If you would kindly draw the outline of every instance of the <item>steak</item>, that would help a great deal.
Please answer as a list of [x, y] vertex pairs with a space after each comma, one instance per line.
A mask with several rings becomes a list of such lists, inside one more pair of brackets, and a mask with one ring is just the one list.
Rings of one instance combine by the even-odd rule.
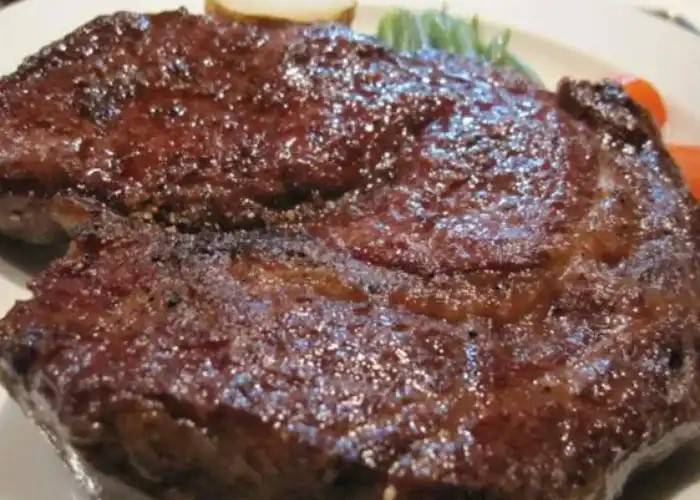
[[18, 303], [0, 324], [0, 374], [7, 389], [44, 430], [95, 497], [219, 500], [337, 499], [432, 500], [463, 498], [537, 500], [614, 498], [632, 469], [665, 455], [700, 432], [698, 223], [696, 210], [650, 119], [615, 84], [563, 81], [555, 94], [536, 88], [516, 74], [477, 62], [431, 53], [400, 55], [344, 28], [331, 26], [270, 28], [223, 23], [178, 12], [149, 16], [122, 14], [97, 20], [32, 58], [0, 84], [0, 187], [9, 196], [50, 205], [84, 199], [95, 215], [77, 231], [69, 252], [32, 282], [33, 299]]
[[[318, 209], [323, 202], [392, 175], [399, 156], [406, 155], [416, 135], [438, 117], [449, 118], [454, 101], [472, 84], [457, 74], [444, 84], [439, 62], [404, 59], [374, 42], [339, 27], [292, 27], [276, 30], [172, 12], [153, 16], [122, 14], [97, 19], [25, 61], [16, 73], [0, 80], [0, 192], [13, 200], [34, 197], [28, 211], [11, 203], [0, 229], [13, 236], [41, 242], [55, 238], [56, 231], [25, 230], [17, 214], [52, 213], [51, 198], [57, 195], [92, 197], [123, 214], [132, 214], [195, 231], [207, 226], [233, 229], [301, 218]], [[477, 69], [487, 79], [487, 68]]]

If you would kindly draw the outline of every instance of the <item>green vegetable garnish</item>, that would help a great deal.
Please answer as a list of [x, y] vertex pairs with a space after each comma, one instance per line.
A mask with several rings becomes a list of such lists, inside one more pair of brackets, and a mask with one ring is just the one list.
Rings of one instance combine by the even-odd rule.
[[508, 30], [501, 33], [488, 43], [483, 40], [478, 17], [474, 16], [469, 22], [452, 17], [444, 11], [428, 10], [417, 16], [406, 9], [394, 9], [381, 19], [377, 36], [390, 47], [402, 51], [417, 51], [427, 49], [439, 50], [454, 54], [476, 57], [492, 62], [493, 64], [513, 68], [542, 87], [542, 81], [532, 69], [508, 50], [512, 32]]
[[444, 51], [453, 52], [455, 48], [452, 40], [450, 31], [451, 19], [446, 16], [443, 12], [431, 10], [425, 12], [418, 18], [426, 34], [428, 43], [430, 47], [441, 47]]
[[474, 53], [476, 49], [473, 40], [473, 32], [470, 27], [465, 21], [453, 19], [450, 29], [450, 36], [453, 41], [454, 53], [459, 54], [467, 54]]
[[488, 60], [492, 61], [495, 65], [505, 65], [507, 58], [507, 47], [510, 41], [511, 35], [511, 30], [506, 30], [493, 39], [489, 45], [485, 54]]
[[[472, 55], [484, 56], [486, 51], [485, 50], [485, 45], [481, 39], [479, 19], [476, 15], [471, 18], [470, 26], [472, 43], [473, 50]], [[469, 53], [464, 55], [470, 55]]]

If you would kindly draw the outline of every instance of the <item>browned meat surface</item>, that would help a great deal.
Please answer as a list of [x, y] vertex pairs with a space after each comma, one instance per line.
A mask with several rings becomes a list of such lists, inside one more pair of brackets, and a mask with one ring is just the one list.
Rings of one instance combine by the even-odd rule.
[[[93, 196], [121, 212], [152, 211], [159, 222], [173, 219], [189, 230], [214, 221], [228, 228], [267, 222], [267, 226], [233, 232], [188, 234], [107, 214], [82, 231], [71, 252], [33, 282], [34, 299], [18, 304], [0, 326], [0, 356], [3, 381], [27, 412], [46, 428], [73, 467], [87, 467], [98, 491], [106, 475], [159, 499], [233, 500], [332, 499], [430, 500], [464, 498], [548, 500], [614, 497], [630, 470], [700, 432], [698, 258], [693, 206], [649, 119], [614, 85], [564, 81], [557, 95], [536, 89], [514, 75], [469, 61], [389, 53], [373, 41], [337, 27], [267, 29], [218, 23], [178, 13], [148, 17], [123, 14], [98, 20], [39, 54], [0, 84], [0, 185], [10, 194]], [[104, 492], [103, 498], [125, 498], [124, 493]]]
[[[465, 75], [446, 76], [433, 61], [405, 60], [342, 28], [311, 28], [263, 29], [179, 13], [154, 16], [124, 14], [98, 19], [27, 60], [16, 73], [0, 80], [0, 191], [7, 193], [45, 197], [68, 192], [98, 198], [120, 212], [152, 215], [162, 221], [198, 230], [203, 223], [216, 223], [229, 228], [277, 219], [285, 208], [298, 207], [297, 213], [282, 213], [284, 219], [301, 216], [301, 208], [394, 175], [400, 158], [405, 158], [417, 134], [440, 116], [447, 118], [474, 82], [463, 81]], [[485, 78], [486, 70], [473, 69]]]

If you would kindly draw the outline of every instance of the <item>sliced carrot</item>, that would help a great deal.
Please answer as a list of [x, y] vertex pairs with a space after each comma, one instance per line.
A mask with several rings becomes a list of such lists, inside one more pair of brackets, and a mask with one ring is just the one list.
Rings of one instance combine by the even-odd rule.
[[691, 192], [696, 199], [700, 200], [700, 146], [674, 145], [669, 145], [668, 149], [671, 155], [680, 168], [683, 176]]
[[655, 87], [648, 81], [639, 77], [629, 76], [621, 76], [616, 78], [633, 100], [648, 111], [654, 119], [658, 127], [662, 127], [667, 122], [667, 112], [665, 104], [661, 95]]

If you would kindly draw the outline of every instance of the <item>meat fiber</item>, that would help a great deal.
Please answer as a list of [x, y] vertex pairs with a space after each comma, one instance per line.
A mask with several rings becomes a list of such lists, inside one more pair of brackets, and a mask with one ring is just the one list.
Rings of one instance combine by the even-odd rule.
[[[7, 388], [44, 429], [89, 488], [103, 498], [127, 498], [136, 491], [157, 499], [333, 499], [434, 500], [464, 498], [536, 500], [613, 498], [631, 471], [700, 433], [698, 240], [695, 208], [650, 119], [614, 84], [563, 81], [557, 94], [538, 89], [510, 71], [436, 54], [398, 55], [342, 27], [263, 28], [217, 22], [179, 12], [152, 16], [122, 14], [97, 20], [34, 57], [0, 84], [0, 185], [5, 193], [48, 200], [85, 198], [107, 207], [78, 232], [70, 252], [33, 282], [34, 299], [17, 304], [0, 326], [0, 373]], [[149, 213], [158, 224], [143, 223], [141, 214]]]

